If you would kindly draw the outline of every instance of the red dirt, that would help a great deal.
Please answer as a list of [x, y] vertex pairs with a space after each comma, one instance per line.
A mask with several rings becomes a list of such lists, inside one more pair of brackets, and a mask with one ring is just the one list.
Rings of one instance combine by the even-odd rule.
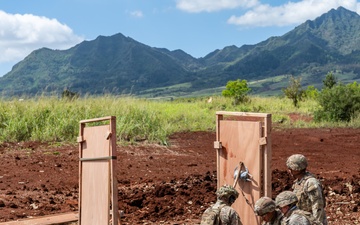
[[[213, 145], [215, 138], [215, 132], [174, 133], [169, 139], [170, 147], [154, 145], [139, 144], [135, 146], [118, 146], [117, 175], [119, 195], [119, 210], [124, 210], [125, 216], [122, 220], [123, 224], [197, 224], [202, 213], [215, 200], [216, 178], [216, 171], [215, 152]], [[74, 144], [60, 146], [53, 143], [25, 142], [27, 143], [0, 143], [0, 153], [3, 164], [0, 169], [0, 222], [9, 221], [25, 218], [74, 211], [78, 209], [77, 201], [78, 197], [78, 146]], [[272, 176], [273, 198], [281, 191], [290, 188], [292, 181], [286, 171], [285, 162], [287, 157], [295, 153], [301, 153], [308, 157], [309, 163], [309, 170], [316, 175], [322, 181], [326, 195], [327, 203], [326, 211], [329, 218], [329, 224], [337, 225], [344, 224], [360, 224], [360, 129], [296, 129], [278, 130], [274, 128], [272, 132]]]

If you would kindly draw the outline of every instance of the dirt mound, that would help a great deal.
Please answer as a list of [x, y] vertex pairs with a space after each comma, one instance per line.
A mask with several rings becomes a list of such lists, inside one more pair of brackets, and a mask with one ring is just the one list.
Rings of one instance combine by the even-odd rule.
[[[190, 133], [177, 133], [170, 137], [170, 147], [142, 144], [130, 146], [118, 146], [117, 174], [118, 186], [119, 209], [124, 211], [123, 224], [198, 224], [203, 211], [216, 200], [215, 192], [216, 188], [216, 171], [215, 152], [213, 145], [215, 138], [215, 132], [194, 132]], [[2, 163], [0, 170], [0, 222], [25, 218], [78, 210], [78, 145], [69, 145], [61, 146], [54, 143], [28, 142], [26, 143], [0, 143], [0, 151]], [[360, 129], [299, 129], [277, 130], [273, 129], [272, 134], [272, 180], [273, 198], [281, 191], [290, 189], [292, 181], [286, 170], [285, 162], [287, 157], [295, 153], [305, 154], [309, 160], [309, 170], [321, 180], [325, 191], [327, 203], [326, 211], [329, 218], [329, 224], [359, 224], [360, 212]]]

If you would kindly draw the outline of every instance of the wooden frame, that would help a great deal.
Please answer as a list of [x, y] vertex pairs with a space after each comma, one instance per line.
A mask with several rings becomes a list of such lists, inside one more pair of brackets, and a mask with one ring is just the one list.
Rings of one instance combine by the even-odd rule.
[[[115, 173], [116, 153], [116, 117], [111, 116], [106, 117], [80, 121], [80, 125], [78, 141], [79, 145], [79, 224], [86, 224], [108, 225], [111, 220], [111, 225], [121, 224], [118, 212], [117, 182]], [[107, 123], [109, 124], [94, 126], [85, 126], [90, 123]]]
[[[253, 205], [260, 197], [265, 196], [271, 197], [271, 114], [258, 113], [232, 112], [220, 111], [216, 113], [216, 140], [213, 147], [217, 150], [217, 168], [218, 188], [224, 184], [234, 185], [239, 193], [239, 197], [232, 206], [239, 214], [243, 224], [247, 224], [252, 225], [261, 223], [260, 218], [253, 213]], [[248, 168], [251, 175], [251, 181], [234, 181], [234, 170], [240, 167], [241, 163]]]

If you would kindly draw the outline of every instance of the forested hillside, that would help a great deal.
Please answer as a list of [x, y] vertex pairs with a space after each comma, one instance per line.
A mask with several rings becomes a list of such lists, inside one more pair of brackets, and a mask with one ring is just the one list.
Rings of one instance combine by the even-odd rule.
[[164, 96], [181, 96], [199, 93], [217, 93], [229, 80], [244, 79], [250, 82], [253, 94], [273, 94], [280, 91], [287, 83], [287, 76], [302, 76], [302, 85], [309, 85], [320, 86], [323, 78], [330, 70], [344, 83], [360, 80], [360, 15], [339, 6], [339, 8], [331, 10], [312, 21], [307, 21], [280, 37], [273, 37], [254, 45], [245, 45], [240, 47], [228, 46], [220, 50], [216, 50], [201, 58], [195, 58], [181, 50], [170, 51], [164, 48], [154, 48], [127, 37], [119, 33], [109, 37], [101, 36], [91, 41], [85, 41], [67, 50], [53, 50], [45, 48], [39, 49], [31, 53], [23, 60], [15, 65], [10, 72], [0, 78], [0, 93], [4, 96], [13, 96], [60, 93], [66, 89], [82, 94], [88, 94], [97, 95], [105, 93], [118, 94], [129, 94], [137, 96], [153, 97]]

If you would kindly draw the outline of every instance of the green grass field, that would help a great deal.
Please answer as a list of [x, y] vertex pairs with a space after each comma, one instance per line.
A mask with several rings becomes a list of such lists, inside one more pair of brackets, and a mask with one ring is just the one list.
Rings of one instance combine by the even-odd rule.
[[113, 96], [105, 96], [101, 97], [89, 97], [81, 98], [71, 101], [54, 97], [42, 97], [25, 99], [21, 101], [17, 99], [0, 101], [0, 141], [20, 141], [35, 140], [42, 141], [75, 142], [79, 131], [79, 121], [83, 120], [108, 116], [117, 116], [117, 132], [118, 142], [133, 143], [142, 140], [155, 143], [167, 144], [167, 137], [174, 132], [185, 131], [215, 131], [216, 111], [267, 113], [272, 114], [272, 121], [278, 128], [299, 127], [360, 127], [358, 119], [352, 121], [348, 123], [322, 123], [299, 121], [293, 123], [289, 119], [289, 114], [294, 113], [311, 116], [318, 106], [315, 100], [307, 100], [301, 103], [299, 108], [294, 107], [289, 99], [281, 97], [264, 97], [250, 96], [250, 102], [234, 106], [231, 99], [218, 96], [212, 96], [212, 102], [207, 102], [210, 96], [182, 98], [178, 98], [170, 100], [158, 100]]

